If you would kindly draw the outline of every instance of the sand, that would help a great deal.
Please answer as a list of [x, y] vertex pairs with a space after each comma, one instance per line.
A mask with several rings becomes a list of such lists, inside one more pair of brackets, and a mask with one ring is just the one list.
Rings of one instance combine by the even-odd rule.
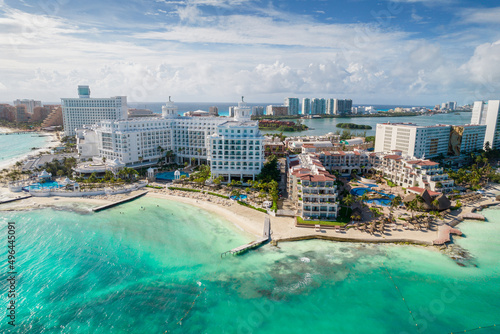
[[[354, 242], [373, 242], [388, 243], [407, 242], [425, 245], [430, 245], [438, 236], [437, 228], [427, 231], [404, 230], [401, 225], [397, 225], [395, 230], [387, 231], [381, 234], [377, 231], [374, 235], [354, 229], [338, 232], [334, 229], [322, 229], [318, 231], [314, 228], [303, 228], [295, 226], [295, 219], [290, 217], [271, 217], [272, 239], [280, 242], [315, 238]], [[159, 190], [146, 188], [149, 192], [146, 197], [156, 198], [180, 202], [206, 210], [222, 217], [236, 226], [255, 240], [262, 237], [265, 217], [265, 213], [237, 204], [236, 202], [209, 195], [203, 195], [199, 193], [193, 193], [174, 191], [163, 189]], [[100, 196], [88, 198], [40, 197], [34, 197], [16, 202], [1, 205], [0, 210], [20, 210], [52, 206], [61, 207], [82, 204], [89, 207], [98, 206], [120, 200], [133, 195], [138, 192], [111, 196]], [[462, 211], [448, 216], [441, 224], [451, 222], [459, 215], [471, 211], [473, 207], [486, 204], [491, 204], [497, 202], [489, 198], [485, 198], [471, 206], [464, 206]], [[11, 193], [9, 197], [15, 197], [21, 195]], [[5, 195], [6, 188], [1, 191]]]
[[[51, 140], [46, 142], [44, 146], [35, 150], [30, 151], [20, 156], [7, 160], [0, 162], [0, 169], [9, 168], [15, 165], [16, 161], [22, 161], [26, 160], [30, 156], [37, 156], [40, 152], [44, 152], [48, 150], [48, 149], [52, 147], [56, 147], [61, 145], [60, 141], [58, 141], [57, 136], [55, 132], [38, 132], [42, 134], [48, 134], [52, 136]], [[11, 130], [11, 131], [4, 131], [7, 132], [11, 132], [13, 130], [6, 128], [1, 128], [3, 133], [3, 129]]]

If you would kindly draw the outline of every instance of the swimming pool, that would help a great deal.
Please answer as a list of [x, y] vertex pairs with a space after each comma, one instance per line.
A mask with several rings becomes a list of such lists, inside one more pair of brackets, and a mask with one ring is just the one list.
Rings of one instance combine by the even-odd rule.
[[378, 185], [376, 184], [364, 184], [367, 186], [371, 188], [376, 187], [378, 187]]
[[56, 189], [64, 186], [60, 185], [55, 181], [50, 181], [48, 182], [42, 183], [38, 183], [32, 184], [26, 187], [21, 188], [25, 191], [33, 190], [48, 189]]
[[359, 197], [368, 192], [374, 192], [388, 198], [376, 198], [367, 200], [364, 202], [383, 206], [390, 206], [391, 200], [396, 197], [396, 196], [392, 194], [388, 194], [378, 191], [371, 189], [373, 188], [358, 187], [357, 188], [353, 188], [350, 192], [354, 195]]
[[364, 201], [367, 203], [375, 204], [381, 206], [390, 206], [391, 202], [391, 200], [389, 199], [383, 199], [379, 198], [381, 199], [372, 199]]
[[243, 195], [241, 195], [238, 197], [234, 196], [230, 196], [230, 199], [235, 200], [242, 200], [247, 199], [247, 195], [241, 194]]
[[[175, 171], [171, 171], [167, 172], [163, 172], [159, 173], [156, 175], [156, 179], [161, 180], [175, 180]], [[186, 175], [187, 178], [189, 175], [188, 173], [184, 172], [181, 171], [180, 173], [181, 177], [182, 175]]]
[[351, 194], [355, 195], [356, 196], [361, 196], [367, 192], [370, 192], [375, 191], [370, 188], [360, 187], [359, 188], [355, 188], [351, 189]]

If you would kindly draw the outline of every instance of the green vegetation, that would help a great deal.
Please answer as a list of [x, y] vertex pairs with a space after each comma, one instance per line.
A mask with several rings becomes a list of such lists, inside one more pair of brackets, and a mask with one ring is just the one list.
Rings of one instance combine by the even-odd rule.
[[375, 142], [375, 136], [366, 136], [365, 138], [365, 142]]
[[153, 186], [148, 184], [147, 186], [146, 184], [146, 187], [156, 189], [163, 189], [163, 187], [159, 186]]
[[386, 179], [387, 183], [390, 187], [395, 187], [398, 185], [396, 184], [390, 180]]
[[241, 201], [237, 201], [237, 203], [243, 206], [251, 208], [264, 213], [268, 213], [267, 212], [266, 210], [261, 208], [257, 208], [245, 202]]
[[45, 169], [46, 171], [50, 173], [54, 176], [58, 176], [60, 177], [64, 176], [71, 177], [73, 173], [73, 170], [76, 166], [77, 162], [75, 158], [71, 157], [69, 158], [63, 158], [62, 161], [57, 160], [53, 160], [53, 161], [45, 164], [41, 169]]
[[297, 217], [297, 222], [298, 224], [307, 225], [313, 225], [334, 226], [344, 226], [348, 223], [346, 223], [335, 221], [321, 221], [313, 220], [315, 221], [305, 220], [300, 217]]
[[168, 187], [169, 190], [175, 190], [191, 192], [201, 192], [201, 190], [188, 188], [174, 187]]
[[339, 128], [350, 129], [366, 129], [371, 130], [372, 128], [372, 126], [366, 125], [360, 125], [352, 123], [339, 123], [335, 126]]
[[225, 199], [229, 199], [229, 196], [222, 195], [217, 193], [211, 192], [206, 192], [206, 193], [211, 195], [220, 197]]
[[319, 225], [334, 226], [344, 226], [348, 223], [349, 223], [351, 219], [352, 209], [350, 208], [345, 207], [341, 207], [339, 211], [338, 212], [337, 219], [334, 221], [326, 221], [310, 220], [312, 221], [302, 219], [301, 217], [297, 217], [297, 220], [298, 224], [314, 225], [321, 224]]

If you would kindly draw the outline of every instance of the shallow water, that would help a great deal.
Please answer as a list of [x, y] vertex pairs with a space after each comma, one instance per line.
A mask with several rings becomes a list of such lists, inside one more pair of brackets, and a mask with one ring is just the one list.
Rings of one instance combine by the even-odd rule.
[[[498, 323], [500, 271], [500, 210], [485, 210], [488, 222], [467, 222], [459, 226], [467, 236], [456, 241], [474, 256], [477, 267], [461, 267], [447, 257], [433, 250], [411, 246], [354, 244], [317, 241], [281, 243], [277, 249], [268, 245], [244, 255], [220, 257], [222, 252], [251, 241], [252, 237], [244, 234], [230, 223], [212, 214], [185, 204], [159, 199], [144, 198], [100, 213], [86, 213], [48, 209], [19, 212], [1, 212], [1, 259], [6, 259], [6, 221], [16, 221], [18, 282], [19, 290], [16, 333], [165, 333], [308, 333], [447, 333]], [[1, 290], [6, 292], [6, 262], [2, 260]], [[0, 331], [9, 331], [6, 320], [2, 319]], [[483, 333], [496, 333], [491, 328]]]

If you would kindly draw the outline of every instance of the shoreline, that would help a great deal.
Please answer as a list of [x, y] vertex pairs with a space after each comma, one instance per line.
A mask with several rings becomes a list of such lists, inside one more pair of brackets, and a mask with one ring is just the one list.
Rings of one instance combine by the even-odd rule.
[[[295, 219], [290, 217], [271, 217], [272, 240], [276, 242], [286, 242], [315, 239], [341, 242], [409, 244], [420, 246], [434, 246], [432, 242], [438, 238], [438, 226], [431, 230], [416, 231], [412, 230], [405, 230], [400, 227], [383, 233], [377, 233], [373, 235], [353, 229], [337, 232], [333, 229], [299, 228], [295, 226]], [[164, 189], [148, 189], [148, 193], [143, 197], [150, 197], [170, 201], [174, 201], [193, 206], [214, 214], [222, 218], [239, 229], [242, 233], [255, 240], [261, 238], [266, 214], [241, 205], [233, 201], [196, 193], [187, 193], [179, 191]], [[95, 207], [112, 203], [135, 195], [136, 191], [126, 194], [106, 196], [70, 198], [64, 197], [33, 197], [10, 204], [4, 204], [0, 211], [11, 211], [60, 207], [67, 208], [80, 204], [90, 205]], [[441, 224], [448, 224], [452, 222], [461, 223], [456, 219], [458, 215], [447, 217]], [[466, 206], [461, 213], [467, 212], [489, 200], [485, 198], [482, 202], [473, 206]], [[492, 189], [499, 190], [498, 185], [492, 185]]]
[[[31, 150], [27, 152], [16, 157], [9, 158], [8, 160], [2, 161], [0, 163], [0, 169], [9, 169], [13, 167], [17, 161], [25, 161], [30, 156], [35, 156], [42, 152], [46, 151], [52, 147], [60, 146], [61, 142], [57, 138], [56, 132], [51, 132], [41, 131], [39, 132], [26, 132], [29, 133], [35, 133], [39, 134], [48, 135], [45, 144], [41, 147], [35, 150]], [[15, 132], [11, 129], [11, 131], [7, 132], [2, 133], [10, 133]], [[0, 128], [0, 130], [7, 129], [9, 128]]]

